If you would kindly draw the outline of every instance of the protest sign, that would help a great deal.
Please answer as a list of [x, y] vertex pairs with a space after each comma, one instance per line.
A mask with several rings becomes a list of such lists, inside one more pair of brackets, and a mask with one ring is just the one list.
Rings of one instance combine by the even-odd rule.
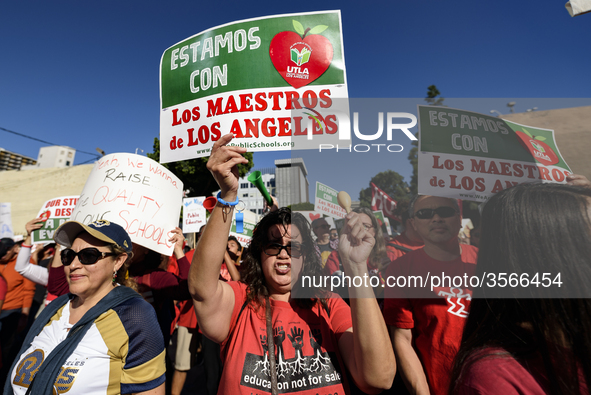
[[188, 198], [183, 199], [183, 224], [182, 229], [183, 233], [197, 233], [206, 222], [206, 210], [203, 205], [203, 201], [205, 200], [205, 195], [200, 197]]
[[11, 203], [0, 203], [0, 238], [11, 238], [14, 236], [11, 219]]
[[243, 248], [247, 246], [250, 242], [255, 227], [258, 222], [258, 215], [248, 210], [244, 210], [243, 213], [244, 214], [243, 221], [243, 233], [236, 233], [236, 226], [235, 215], [233, 219], [230, 232], [230, 235], [235, 236], [241, 244]]
[[393, 236], [392, 227], [388, 217], [386, 217], [385, 216], [384, 221], [386, 225], [386, 229], [389, 236]]
[[393, 199], [385, 192], [372, 182], [370, 184], [372, 194], [371, 209], [375, 211], [383, 211], [387, 216], [396, 220], [400, 221], [399, 217], [395, 216], [395, 211], [397, 207], [397, 202]]
[[504, 189], [521, 183], [539, 181], [565, 183], [567, 175], [572, 173], [559, 152], [552, 130], [522, 125], [495, 117], [467, 111], [435, 106], [419, 106], [419, 126], [420, 130], [418, 164], [418, 193], [423, 194], [478, 201], [485, 201], [491, 196]]
[[162, 254], [171, 255], [174, 247], [170, 242], [171, 232], [178, 225], [182, 200], [183, 184], [174, 174], [158, 163], [144, 156], [124, 153], [117, 153], [104, 156], [95, 163], [70, 219], [87, 224], [100, 219], [111, 221], [125, 228], [133, 242]]
[[315, 204], [314, 210], [319, 213], [325, 214], [331, 217], [336, 218], [344, 218], [346, 214], [345, 210], [339, 206], [337, 199], [338, 191], [323, 184], [317, 181], [316, 185]]
[[392, 236], [392, 233], [388, 219], [384, 214], [385, 213], [381, 210], [372, 210], [373, 213], [377, 220], [379, 225], [385, 224], [388, 235]]
[[69, 219], [72, 212], [78, 202], [79, 196], [66, 196], [50, 199], [44, 203], [38, 213], [37, 217], [43, 217], [45, 220], [41, 228], [33, 231], [31, 235], [32, 243], [38, 243], [53, 242], [53, 236], [55, 231], [58, 227]]
[[[306, 118], [323, 119], [325, 127], [316, 127], [313, 132], [315, 143], [321, 142], [324, 137], [333, 140], [338, 127], [335, 116], [326, 113], [333, 105], [334, 98], [348, 98], [343, 51], [340, 11], [324, 12], [290, 14], [243, 20], [215, 27], [195, 35], [172, 46], [163, 53], [160, 66], [160, 90], [161, 106], [160, 131], [161, 163], [209, 156], [212, 145], [223, 135], [233, 132], [235, 139], [229, 144], [245, 147], [250, 151], [290, 150], [294, 145], [294, 138], [305, 141], [314, 124]], [[291, 117], [291, 110], [306, 108], [306, 116]], [[325, 115], [319, 116], [316, 110], [322, 110]], [[347, 107], [338, 111], [349, 113]]]

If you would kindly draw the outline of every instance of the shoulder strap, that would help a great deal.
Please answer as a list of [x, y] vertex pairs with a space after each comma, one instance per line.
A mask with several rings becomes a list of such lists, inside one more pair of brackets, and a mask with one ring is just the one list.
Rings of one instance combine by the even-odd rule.
[[248, 305], [248, 301], [245, 301], [241, 308], [237, 317], [236, 321], [238, 321], [238, 320], [240, 317], [242, 313], [247, 306]]
[[392, 242], [387, 243], [387, 245], [388, 246], [389, 246], [405, 252], [409, 252], [413, 251], [412, 249], [396, 244]]

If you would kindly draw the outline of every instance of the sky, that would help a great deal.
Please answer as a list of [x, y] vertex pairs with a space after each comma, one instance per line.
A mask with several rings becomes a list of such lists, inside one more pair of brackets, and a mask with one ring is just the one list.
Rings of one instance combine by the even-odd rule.
[[[152, 151], [154, 138], [159, 136], [159, 68], [161, 55], [168, 47], [206, 29], [234, 21], [268, 15], [341, 9], [348, 90], [350, 98], [401, 98], [410, 109], [422, 103], [429, 85], [435, 84], [449, 106], [487, 113], [494, 109], [502, 113], [509, 113], [508, 102], [515, 101], [515, 113], [536, 107], [540, 110], [585, 105], [591, 105], [590, 82], [591, 53], [588, 46], [591, 29], [591, 14], [571, 18], [564, 7], [564, 0], [474, 2], [465, 0], [405, 2], [397, 1], [365, 2], [354, 1], [288, 2], [266, 1], [249, 2], [145, 1], [117, 1], [85, 2], [64, 0], [46, 1], [22, 1], [3, 2], [0, 26], [0, 46], [3, 58], [0, 68], [0, 128], [58, 145], [70, 146], [77, 150], [75, 164], [92, 163], [98, 146], [107, 153], [122, 152], [145, 154]], [[319, 180], [337, 189], [347, 189], [355, 201], [359, 190], [367, 186], [370, 178], [379, 172], [390, 169], [397, 171], [408, 181], [412, 170], [407, 159], [409, 140], [402, 135], [395, 142], [405, 146], [403, 152], [382, 157], [354, 157], [284, 152], [255, 154], [255, 168], [271, 167], [275, 158], [304, 157], [310, 174], [310, 186]], [[0, 130], [0, 147], [36, 159], [40, 147], [49, 145]]]

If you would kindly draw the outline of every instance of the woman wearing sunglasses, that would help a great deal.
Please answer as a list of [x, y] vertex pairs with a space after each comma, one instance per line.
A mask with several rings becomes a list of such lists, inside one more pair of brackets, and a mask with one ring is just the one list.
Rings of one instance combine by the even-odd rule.
[[[237, 165], [248, 161], [241, 155], [247, 149], [227, 146], [233, 137], [229, 134], [221, 137], [214, 145], [207, 165], [221, 189], [218, 200], [198, 244], [190, 270], [189, 287], [202, 333], [220, 344], [224, 366], [218, 394], [285, 393], [312, 394], [348, 393], [347, 372], [358, 387], [366, 392], [375, 393], [390, 387], [393, 379], [395, 362], [392, 350], [388, 346], [388, 334], [371, 287], [350, 287], [351, 308], [339, 297], [304, 284], [303, 277], [321, 273], [319, 258], [314, 248], [309, 226], [304, 217], [285, 208], [268, 213], [257, 225], [242, 264], [244, 268], [240, 282], [221, 282], [218, 277], [234, 212], [239, 187]], [[350, 276], [367, 276], [366, 261], [375, 242], [361, 223], [356, 213], [349, 213], [339, 248], [346, 272]]]
[[59, 297], [46, 307], [34, 323], [14, 364], [4, 388], [4, 394], [48, 394], [66, 392], [70, 395], [83, 394], [164, 394], [165, 367], [164, 358], [164, 343], [153, 308], [133, 289], [119, 284], [127, 284], [126, 276], [127, 266], [133, 254], [131, 241], [125, 230], [119, 225], [102, 219], [86, 225], [73, 221], [65, 222], [56, 232], [54, 237], [56, 242], [66, 247], [61, 252], [61, 259], [71, 293]]

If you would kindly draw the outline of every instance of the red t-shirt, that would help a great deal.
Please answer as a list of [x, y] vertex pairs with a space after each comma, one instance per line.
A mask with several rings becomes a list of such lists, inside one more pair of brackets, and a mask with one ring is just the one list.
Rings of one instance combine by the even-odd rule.
[[[185, 301], [180, 301], [177, 306], [179, 310], [179, 315], [177, 324], [180, 326], [190, 328], [197, 328], [197, 320], [195, 312], [193, 305], [193, 301], [194, 300], [190, 299]], [[188, 262], [192, 262], [193, 255], [195, 250], [189, 250], [185, 255], [188, 261]]]
[[[499, 348], [487, 348], [478, 353], [478, 359], [473, 363], [469, 364], [462, 374], [457, 385], [458, 395], [495, 395], [499, 394], [508, 395], [546, 395], [549, 391], [549, 382], [544, 373], [544, 364], [540, 355], [533, 355], [529, 358], [517, 360], [510, 355], [506, 350]], [[588, 393], [582, 369], [579, 373], [580, 393], [584, 394]]]
[[333, 250], [328, 257], [325, 265], [323, 269], [324, 274], [327, 275], [331, 275], [336, 271], [340, 270], [340, 259], [337, 250]]
[[478, 248], [468, 245], [462, 245], [461, 257], [453, 261], [438, 261], [428, 256], [422, 248], [408, 253], [386, 269], [386, 285], [384, 301], [384, 317], [387, 325], [405, 329], [412, 329], [414, 347], [424, 367], [432, 394], [446, 394], [454, 358], [460, 346], [465, 320], [468, 315], [472, 291], [464, 287], [455, 287], [447, 282], [445, 287], [436, 287], [430, 292], [430, 280], [425, 288], [399, 288], [389, 286], [390, 276], [420, 276], [424, 278], [428, 275], [440, 277], [444, 274], [452, 279], [457, 275], [463, 278], [466, 273], [468, 280], [475, 272]]
[[424, 243], [421, 241], [414, 241], [410, 239], [403, 233], [394, 238], [394, 239], [388, 242], [386, 246], [389, 258], [393, 261], [399, 258], [407, 253], [407, 252], [390, 245], [388, 244], [395, 244], [407, 248], [411, 250], [415, 250], [423, 247]]
[[53, 295], [59, 296], [69, 293], [69, 285], [67, 281], [64, 269], [64, 266], [53, 267], [51, 265], [49, 268], [47, 289], [49, 293]]
[[0, 275], [0, 301], [4, 302], [7, 290], [7, 285], [6, 281], [2, 275]]
[[[345, 369], [338, 348], [338, 340], [343, 333], [352, 327], [351, 310], [342, 299], [336, 296], [327, 300], [330, 315], [319, 303], [311, 309], [303, 309], [292, 303], [271, 300], [275, 344], [276, 348], [278, 387], [280, 393], [294, 393], [305, 395], [345, 393]], [[249, 306], [243, 308], [246, 297], [246, 284], [232, 281], [228, 283], [234, 291], [235, 302], [228, 339], [221, 343], [221, 352], [224, 367], [219, 387], [218, 394], [269, 394], [271, 386], [266, 337], [266, 324], [263, 310], [257, 313]]]

